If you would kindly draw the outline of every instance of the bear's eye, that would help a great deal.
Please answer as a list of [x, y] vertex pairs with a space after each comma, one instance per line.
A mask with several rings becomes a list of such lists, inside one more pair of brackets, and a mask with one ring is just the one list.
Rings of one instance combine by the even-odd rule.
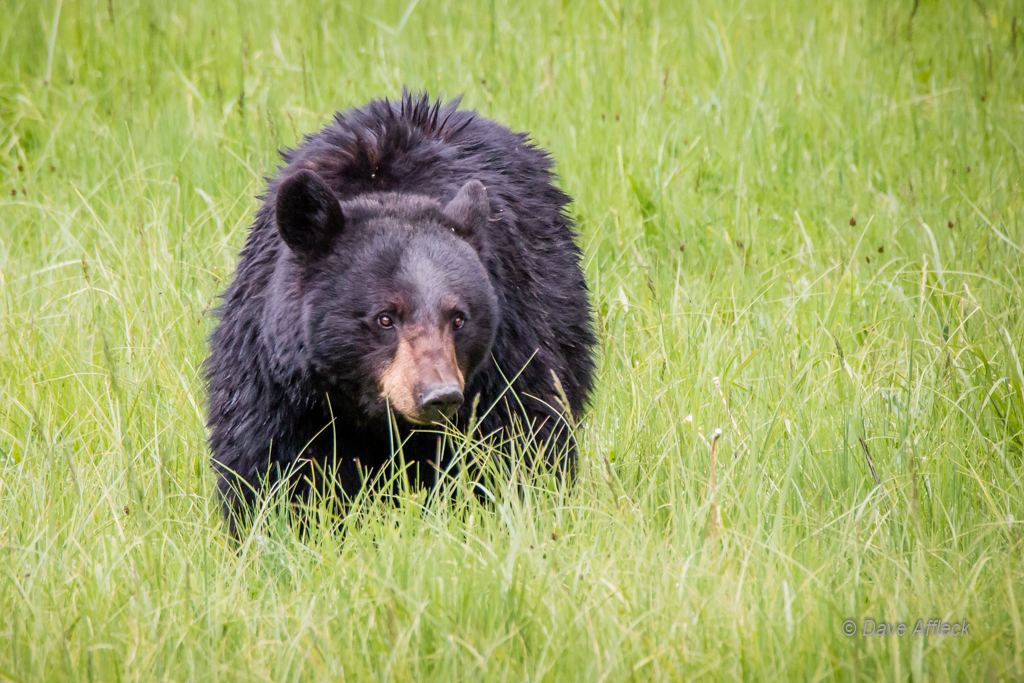
[[453, 329], [458, 330], [464, 326], [465, 320], [464, 316], [460, 314], [456, 314], [453, 318], [452, 323]]
[[391, 329], [394, 325], [394, 321], [391, 315], [386, 313], [383, 313], [378, 316], [377, 320], [380, 326], [385, 329]]

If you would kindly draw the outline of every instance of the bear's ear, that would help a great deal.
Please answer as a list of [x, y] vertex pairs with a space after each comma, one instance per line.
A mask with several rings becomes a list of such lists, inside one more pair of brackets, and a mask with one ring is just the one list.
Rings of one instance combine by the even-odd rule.
[[344, 217], [336, 195], [320, 176], [310, 170], [300, 170], [283, 181], [278, 189], [275, 206], [277, 226], [282, 239], [293, 252], [308, 257], [313, 257], [327, 253], [334, 238], [344, 227]]
[[490, 214], [490, 207], [485, 187], [480, 181], [473, 179], [464, 184], [455, 197], [444, 207], [443, 212], [457, 227], [456, 232], [463, 238], [468, 240], [481, 236]]

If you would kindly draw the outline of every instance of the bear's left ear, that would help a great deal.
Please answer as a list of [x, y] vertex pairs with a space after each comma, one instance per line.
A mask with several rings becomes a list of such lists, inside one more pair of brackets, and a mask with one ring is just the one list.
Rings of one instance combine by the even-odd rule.
[[277, 193], [275, 208], [277, 226], [282, 239], [293, 252], [306, 257], [314, 257], [327, 253], [334, 238], [344, 228], [344, 217], [336, 194], [319, 175], [312, 171], [303, 169], [292, 175], [282, 182]]
[[480, 181], [473, 179], [464, 184], [455, 197], [444, 207], [443, 212], [456, 226], [456, 231], [459, 236], [472, 242], [483, 236], [483, 232], [490, 215], [490, 207], [485, 187]]

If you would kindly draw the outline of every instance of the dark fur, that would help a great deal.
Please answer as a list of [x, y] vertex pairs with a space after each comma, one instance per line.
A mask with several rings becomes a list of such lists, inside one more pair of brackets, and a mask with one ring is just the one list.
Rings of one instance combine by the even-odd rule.
[[[458, 100], [443, 105], [405, 94], [397, 104], [381, 99], [337, 115], [334, 122], [283, 155], [286, 164], [270, 182], [239, 260], [234, 280], [225, 292], [205, 369], [209, 385], [210, 445], [226, 512], [232, 520], [250, 509], [261, 481], [294, 470], [293, 496], [308, 496], [310, 481], [329, 471], [344, 494], [353, 495], [366, 477], [391, 459], [387, 409], [375, 394], [373, 373], [393, 350], [364, 324], [359, 304], [390, 293], [378, 290], [394, 286], [394, 267], [404, 248], [444, 265], [443, 284], [448, 296], [466, 297], [484, 320], [455, 347], [472, 372], [465, 377], [465, 400], [455, 422], [464, 428], [479, 394], [478, 415], [496, 403], [476, 433], [501, 441], [506, 430], [526, 417], [538, 443], [553, 442], [547, 453], [564, 453], [564, 459], [548, 462], [571, 476], [576, 460], [575, 445], [555, 407], [561, 405], [552, 372], [557, 375], [574, 417], [579, 417], [590, 391], [594, 366], [590, 307], [572, 222], [564, 209], [571, 199], [553, 184], [550, 158], [523, 135], [458, 107]], [[274, 214], [305, 216], [307, 197], [300, 193], [277, 201], [282, 182], [305, 169], [321, 177], [340, 201], [345, 223], [339, 234], [301, 234], [302, 221], [288, 221], [280, 230], [294, 237], [284, 243]], [[482, 181], [491, 209], [482, 229], [466, 235], [441, 210], [469, 180]], [[436, 456], [436, 436], [416, 432], [403, 448], [406, 461], [432, 461]], [[465, 246], [473, 248], [491, 283], [473, 282], [475, 259]], [[512, 396], [505, 382], [519, 373]], [[339, 220], [333, 211], [323, 221]]]

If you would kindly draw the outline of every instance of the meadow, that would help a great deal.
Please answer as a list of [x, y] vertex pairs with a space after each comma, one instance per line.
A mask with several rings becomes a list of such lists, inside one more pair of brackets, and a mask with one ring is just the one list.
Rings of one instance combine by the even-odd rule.
[[[1024, 173], [1024, 5], [1019, 0], [856, 2], [545, 0], [230, 3], [140, 0], [5, 0], [0, 6], [0, 680], [207, 681], [1024, 680]], [[298, 535], [273, 507], [237, 547], [224, 534], [208, 462], [201, 367], [216, 307], [278, 151], [328, 122], [334, 111], [400, 92], [403, 85], [450, 98], [532, 136], [555, 157], [560, 185], [573, 196], [600, 344], [597, 391], [578, 428], [582, 454], [578, 485], [496, 483], [493, 503], [468, 494], [464, 479], [443, 502], [406, 487], [395, 501], [362, 498], [337, 525]], [[971, 624], [968, 636], [910, 634], [918, 619]], [[863, 635], [864, 622], [908, 625], [906, 634]]]

